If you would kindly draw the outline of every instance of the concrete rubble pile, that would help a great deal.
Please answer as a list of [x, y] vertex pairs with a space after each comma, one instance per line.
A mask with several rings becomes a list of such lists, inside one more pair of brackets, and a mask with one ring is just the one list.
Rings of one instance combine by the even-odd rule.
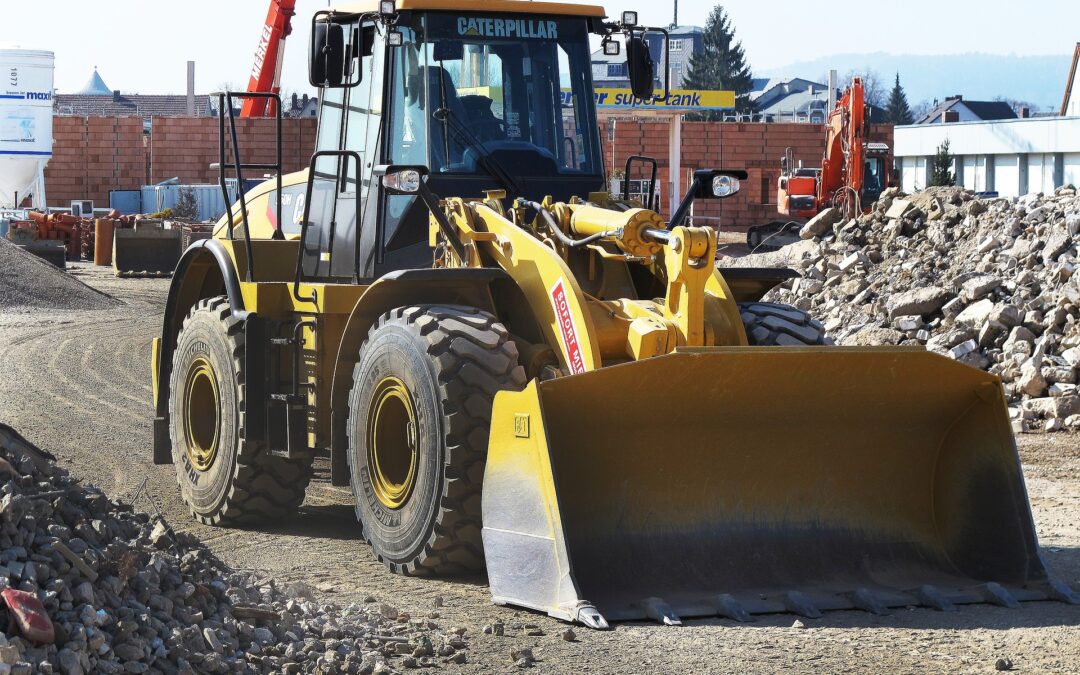
[[[1080, 239], [1080, 199], [1074, 186], [1065, 186], [1051, 195], [1029, 195], [1016, 199], [982, 199], [961, 188], [933, 188], [908, 196], [891, 187], [868, 214], [843, 222], [831, 208], [802, 227], [801, 242], [786, 247], [779, 262], [792, 264], [803, 276], [773, 292], [768, 299], [797, 305], [821, 321], [838, 345], [919, 345], [1002, 377], [1015, 431], [1080, 429], [1080, 396], [1076, 395], [1080, 357], [1080, 275], [1075, 275]], [[754, 255], [739, 264], [755, 267]]]
[[429, 618], [413, 618], [391, 606], [370, 602], [345, 607], [317, 602], [300, 582], [282, 588], [260, 574], [231, 572], [185, 533], [175, 533], [162, 521], [109, 498], [95, 487], [82, 485], [53, 463], [52, 458], [0, 423], [0, 647], [0, 674], [58, 673], [68, 675], [87, 673], [392, 673], [404, 668], [466, 663], [464, 629], [443, 630]]

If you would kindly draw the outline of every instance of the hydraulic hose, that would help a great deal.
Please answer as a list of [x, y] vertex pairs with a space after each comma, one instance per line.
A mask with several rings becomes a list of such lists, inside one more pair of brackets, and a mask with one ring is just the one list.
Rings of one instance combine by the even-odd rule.
[[521, 203], [533, 209], [543, 218], [551, 231], [562, 244], [569, 247], [580, 247], [608, 237], [616, 236], [620, 234], [620, 230], [609, 230], [597, 233], [584, 238], [575, 240], [563, 232], [550, 212], [537, 202], [526, 200], [521, 200]]

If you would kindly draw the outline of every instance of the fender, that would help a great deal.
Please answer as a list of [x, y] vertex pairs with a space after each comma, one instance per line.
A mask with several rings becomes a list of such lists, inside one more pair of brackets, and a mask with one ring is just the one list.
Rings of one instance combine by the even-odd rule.
[[373, 283], [357, 302], [348, 319], [341, 339], [335, 364], [331, 388], [331, 481], [333, 485], [349, 485], [346, 426], [348, 417], [348, 399], [352, 384], [353, 369], [368, 332], [381, 315], [397, 307], [445, 303], [475, 307], [496, 314], [496, 309], [491, 287], [495, 283], [512, 282], [506, 272], [499, 268], [434, 268], [403, 270], [388, 273]]
[[182, 255], [173, 274], [167, 298], [161, 334], [152, 348], [152, 377], [155, 412], [153, 432], [154, 443], [153, 454], [155, 464], [167, 464], [172, 462], [169, 434], [168, 399], [167, 387], [171, 376], [172, 355], [181, 326], [190, 309], [201, 299], [225, 294], [228, 298], [233, 315], [243, 320], [248, 317], [235, 268], [227, 251], [218, 240], [212, 238], [195, 241]]

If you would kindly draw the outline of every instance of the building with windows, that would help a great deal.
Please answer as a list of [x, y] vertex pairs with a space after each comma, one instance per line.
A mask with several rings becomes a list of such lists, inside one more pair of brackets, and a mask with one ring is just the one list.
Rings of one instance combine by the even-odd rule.
[[978, 121], [900, 126], [895, 128], [895, 156], [903, 190], [910, 192], [927, 186], [933, 156], [942, 143], [948, 139], [951, 154], [955, 157], [953, 168], [957, 184], [977, 192], [994, 192], [1003, 197], [1015, 197], [1030, 193], [1048, 193], [1065, 184], [1080, 185], [1080, 117], [1039, 117], [989, 121]]
[[1016, 119], [1017, 115], [1009, 104], [1003, 101], [965, 101], [960, 94], [946, 98], [944, 102], [938, 103], [928, 112], [914, 122], [919, 125], [928, 124]]
[[911, 126], [897, 126], [894, 131], [896, 167], [900, 174], [902, 187], [907, 193], [927, 186], [932, 158], [943, 143], [948, 140], [956, 183], [976, 192], [996, 193], [1002, 197], [1016, 197], [1031, 193], [1049, 193], [1064, 185], [1080, 186], [1080, 99], [1080, 43], [1077, 43], [1065, 87], [1060, 116], [1028, 116], [1025, 110], [1019, 117], [1005, 103], [964, 101], [961, 96], [951, 97]]
[[828, 85], [797, 77], [767, 79], [763, 78], [754, 78], [753, 83], [754, 88], [748, 95], [755, 106], [754, 121], [825, 123], [829, 99]]

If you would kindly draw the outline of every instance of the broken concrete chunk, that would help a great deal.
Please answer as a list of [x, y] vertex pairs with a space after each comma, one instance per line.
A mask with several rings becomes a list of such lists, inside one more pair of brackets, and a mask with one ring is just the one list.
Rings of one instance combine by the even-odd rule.
[[899, 293], [889, 298], [886, 304], [890, 318], [906, 315], [916, 315], [925, 316], [934, 313], [940, 309], [949, 298], [950, 293], [941, 287], [929, 286]]
[[957, 315], [955, 319], [956, 323], [972, 328], [977, 329], [987, 322], [991, 313], [994, 309], [994, 303], [989, 299], [983, 299], [967, 307]]
[[822, 236], [831, 231], [832, 226], [838, 221], [841, 215], [837, 209], [831, 207], [823, 210], [804, 225], [800, 231], [800, 238], [804, 240]]
[[1043, 396], [1047, 389], [1047, 383], [1041, 372], [1041, 368], [1029, 361], [1022, 367], [1020, 378], [1018, 382], [1019, 389], [1025, 394], [1030, 397], [1039, 397]]
[[961, 285], [961, 295], [969, 301], [979, 300], [1001, 285], [1001, 279], [993, 275], [980, 275], [967, 280]]
[[885, 214], [885, 217], [889, 219], [900, 219], [912, 209], [913, 205], [911, 201], [904, 199], [894, 199]]

